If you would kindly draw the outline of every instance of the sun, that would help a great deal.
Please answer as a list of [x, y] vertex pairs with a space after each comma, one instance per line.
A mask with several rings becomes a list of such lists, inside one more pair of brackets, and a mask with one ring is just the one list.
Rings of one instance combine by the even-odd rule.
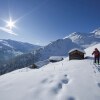
[[15, 28], [15, 23], [16, 22], [12, 21], [11, 17], [9, 21], [6, 21], [7, 25], [5, 26], [8, 27], [11, 31], [14, 26]]

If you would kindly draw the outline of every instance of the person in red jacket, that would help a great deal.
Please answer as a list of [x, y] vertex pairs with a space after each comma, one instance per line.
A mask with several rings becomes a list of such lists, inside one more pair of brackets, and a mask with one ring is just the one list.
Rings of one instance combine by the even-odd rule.
[[93, 56], [94, 54], [94, 63], [98, 62], [97, 63], [99, 64], [100, 53], [98, 49], [96, 47], [92, 54]]

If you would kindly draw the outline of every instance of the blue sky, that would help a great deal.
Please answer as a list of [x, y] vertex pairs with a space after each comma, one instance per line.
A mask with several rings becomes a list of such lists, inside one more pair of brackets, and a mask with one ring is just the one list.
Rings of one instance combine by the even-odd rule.
[[[87, 33], [92, 31], [97, 28], [100, 27], [100, 0], [0, 0], [0, 38], [3, 39], [10, 39], [27, 42], [35, 44], [44, 45], [48, 44], [51, 41], [53, 41], [60, 38], [63, 38], [69, 34], [73, 32], [83, 32]], [[9, 21], [9, 17], [11, 17], [13, 21], [17, 20], [15, 24], [16, 28], [12, 28], [12, 33], [18, 34], [19, 35], [15, 35], [11, 34], [11, 32], [6, 32], [8, 31], [4, 29], [6, 25], [6, 24], [3, 20]]]

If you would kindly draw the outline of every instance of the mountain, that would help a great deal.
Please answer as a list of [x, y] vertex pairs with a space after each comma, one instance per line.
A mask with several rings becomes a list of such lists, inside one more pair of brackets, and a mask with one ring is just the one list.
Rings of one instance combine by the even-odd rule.
[[[52, 56], [67, 56], [69, 51], [70, 50], [74, 48], [81, 48], [83, 49], [96, 44], [99, 43], [100, 43], [100, 28], [97, 29], [92, 32], [88, 33], [75, 32], [69, 35], [63, 39], [59, 39], [50, 43], [47, 45], [38, 49], [34, 50], [31, 52], [26, 53], [18, 56], [13, 59], [9, 60], [9, 62], [8, 62], [2, 66], [1, 67], [1, 71], [0, 73], [2, 74], [12, 71], [16, 69], [19, 69], [30, 65], [35, 63], [39, 61], [43, 61], [47, 59]], [[15, 49], [18, 46], [18, 48], [20, 43], [17, 45], [15, 45], [16, 43], [13, 46], [15, 46]], [[9, 43], [10, 45], [11, 46], [12, 46], [11, 43], [13, 42]], [[20, 51], [24, 49], [22, 48], [21, 48]], [[29, 49], [27, 46], [26, 49]]]
[[39, 48], [40, 46], [35, 45], [27, 43], [17, 41], [8, 39], [0, 39], [0, 63], [2, 63], [11, 58], [15, 57], [15, 56], [30, 52]]
[[100, 38], [100, 27], [97, 29], [96, 29], [90, 33], [96, 34], [94, 35]]
[[86, 54], [86, 56], [90, 56], [91, 59], [77, 60], [71, 60], [69, 61], [67, 57], [62, 61], [55, 63], [50, 63], [47, 65], [46, 65], [39, 69], [30, 69], [26, 68], [17, 70], [7, 74], [0, 76], [0, 100], [42, 100], [100, 100], [100, 68], [96, 65], [93, 64], [93, 58], [91, 54], [95, 47], [99, 47], [97, 48], [100, 49], [100, 42], [99, 44], [88, 48], [85, 50]]
[[64, 38], [69, 38], [70, 39], [75, 43], [82, 46], [82, 47], [86, 48], [92, 45], [94, 45], [98, 43], [100, 43], [100, 28], [97, 29], [92, 32], [88, 33], [74, 32]]
[[71, 39], [65, 38], [67, 39], [59, 39], [55, 41], [54, 41], [51, 43], [43, 47], [41, 47], [41, 48], [29, 53], [18, 56], [11, 60], [5, 65], [1, 67], [1, 69], [0, 73], [2, 74], [12, 71], [16, 69], [19, 69], [30, 65], [35, 63], [39, 61], [42, 61], [47, 59], [51, 56], [66, 56], [68, 55], [68, 51], [71, 49], [76, 48], [81, 48], [80, 46], [72, 42]]
[[34, 52], [34, 58], [35, 56], [37, 62], [37, 60], [40, 61], [45, 60], [49, 58], [51, 56], [67, 56], [70, 49], [71, 50], [73, 48], [82, 48], [80, 46], [75, 43], [70, 40], [72, 39], [67, 38], [65, 39], [59, 39], [55, 41], [54, 41], [46, 46], [43, 47], [39, 49]]

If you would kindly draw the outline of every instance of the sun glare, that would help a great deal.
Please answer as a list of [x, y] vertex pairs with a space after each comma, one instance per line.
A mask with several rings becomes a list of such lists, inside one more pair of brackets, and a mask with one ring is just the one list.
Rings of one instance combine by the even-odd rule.
[[12, 21], [11, 17], [10, 20], [5, 23], [7, 23], [6, 27], [7, 27], [11, 30], [14, 26], [15, 28], [15, 23], [16, 22]]

